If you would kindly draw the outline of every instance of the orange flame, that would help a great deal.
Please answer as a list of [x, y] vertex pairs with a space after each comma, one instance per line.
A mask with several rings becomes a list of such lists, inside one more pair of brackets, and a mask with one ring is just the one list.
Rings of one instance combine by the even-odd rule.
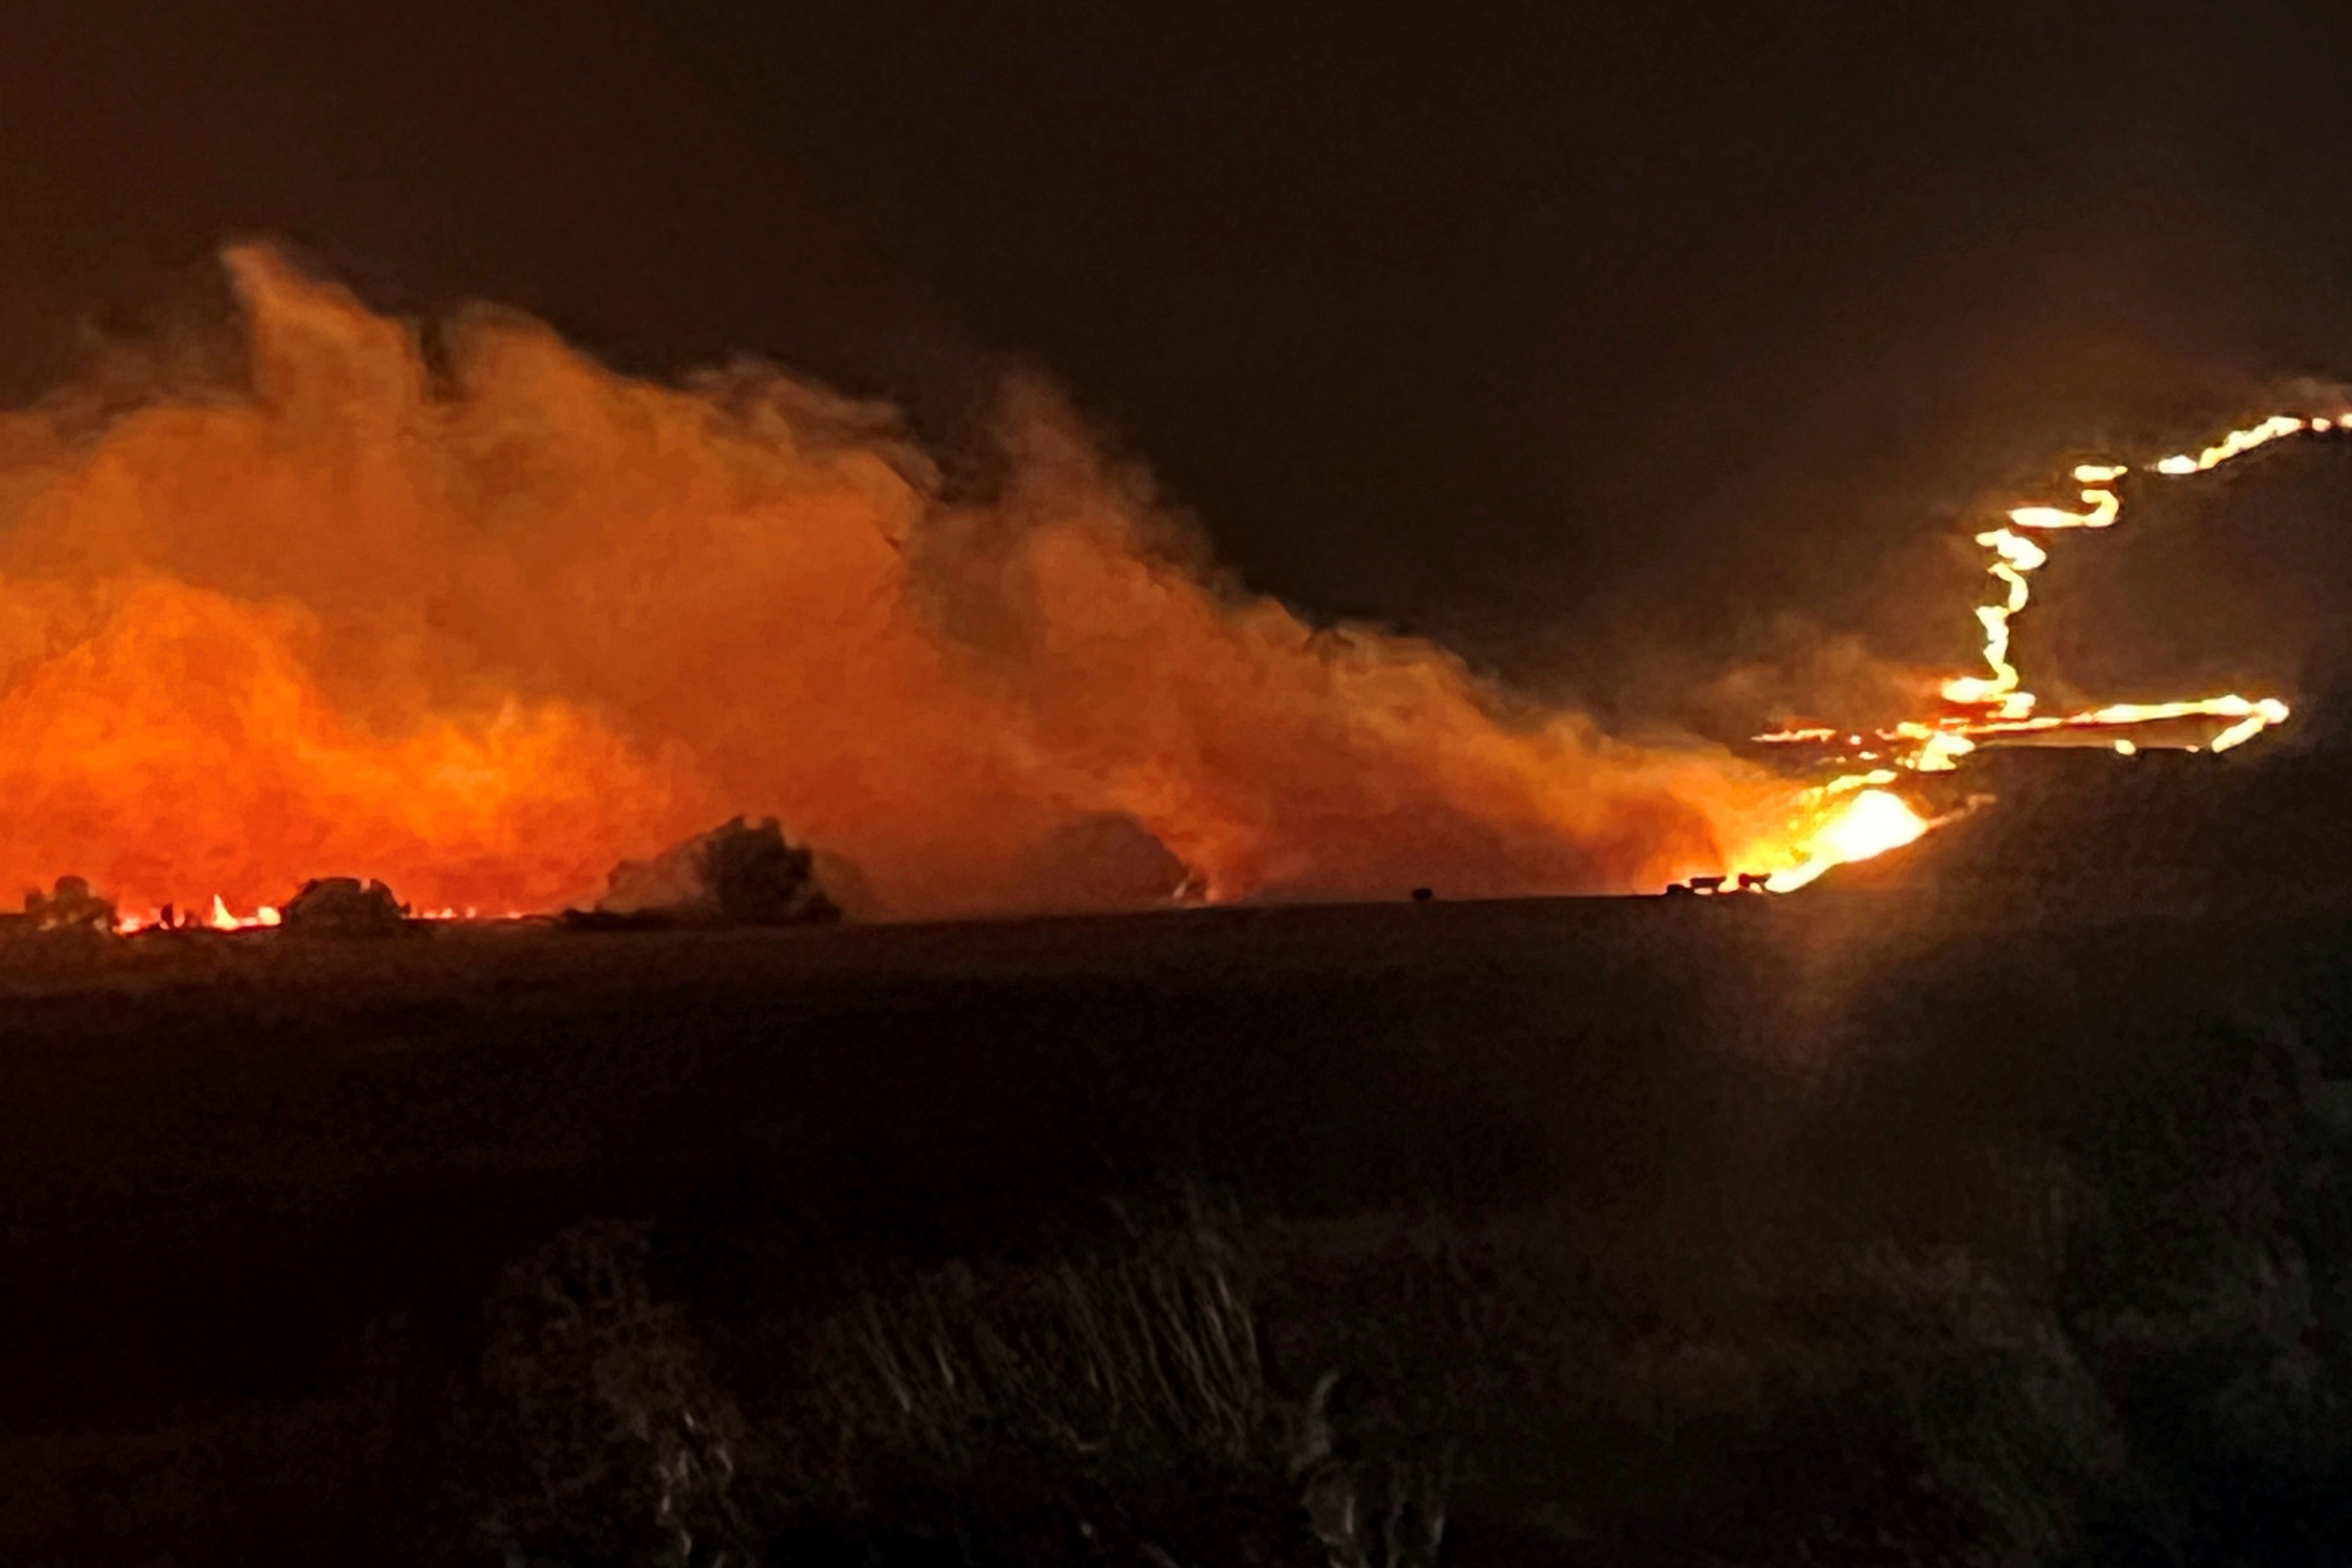
[[1767, 885], [1771, 890], [1786, 892], [1806, 886], [1834, 867], [1865, 860], [1918, 840], [1934, 826], [1901, 796], [1883, 788], [1871, 787], [1861, 790], [1807, 837], [1799, 848], [1803, 858], [1788, 869], [1774, 873]]

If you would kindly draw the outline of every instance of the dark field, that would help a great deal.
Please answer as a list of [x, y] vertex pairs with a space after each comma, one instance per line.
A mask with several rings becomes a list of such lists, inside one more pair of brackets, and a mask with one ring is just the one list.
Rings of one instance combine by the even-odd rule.
[[[2150, 779], [2112, 831], [2200, 846], [2168, 860], [2101, 841], [2052, 797], [1902, 867], [1784, 899], [1574, 900], [1246, 910], [992, 925], [655, 933], [454, 928], [379, 942], [189, 934], [106, 944], [24, 938], [0, 949], [0, 1325], [13, 1352], [0, 1400], [0, 1561], [32, 1563], [2324, 1563], [2352, 1552], [2352, 1225], [2344, 1165], [2352, 1150], [2352, 913], [2326, 878], [2214, 870], [2220, 806], [2335, 795], [2292, 766]], [[2048, 835], [2061, 876], [2003, 879], [2018, 844]]]

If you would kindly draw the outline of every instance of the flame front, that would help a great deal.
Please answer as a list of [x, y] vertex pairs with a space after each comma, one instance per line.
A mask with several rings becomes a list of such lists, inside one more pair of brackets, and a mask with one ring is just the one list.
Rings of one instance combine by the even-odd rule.
[[1785, 870], [1774, 873], [1767, 886], [1777, 891], [1790, 891], [1806, 886], [1836, 866], [1866, 860], [1924, 837], [1933, 825], [1901, 796], [1882, 787], [1866, 787], [1831, 812], [1826, 820], [1805, 837], [1798, 848], [1801, 858]]
[[[2082, 510], [2042, 504], [2021, 505], [2008, 511], [2006, 524], [1974, 536], [1991, 553], [1987, 573], [2000, 584], [2000, 595], [1974, 611], [1982, 631], [1984, 673], [1951, 677], [1939, 686], [1948, 711], [1869, 732], [1866, 742], [1898, 767], [1918, 773], [1948, 773], [1984, 742], [2063, 732], [2117, 731], [2188, 719], [2226, 721], [2202, 745], [2224, 752], [2287, 721], [2289, 707], [2275, 698], [2249, 699], [2237, 693], [2153, 703], [2114, 703], [2062, 713], [2043, 713], [2011, 658], [2012, 622], [2032, 602], [2030, 576], [2050, 559], [2037, 535], [2113, 527], [2123, 514], [2118, 483], [2132, 470], [2126, 465], [2084, 463], [2073, 469]], [[1815, 810], [1780, 851], [1769, 888], [1783, 891], [1806, 885], [1835, 865], [1864, 859], [1916, 840], [1936, 826], [1885, 787], [1900, 776], [1890, 768], [1836, 777], [1815, 796]], [[2352, 411], [2335, 416], [2275, 416], [2228, 434], [2198, 453], [2168, 456], [2151, 466], [2155, 475], [2175, 478], [2200, 474], [2284, 437], [2352, 427]], [[1813, 726], [1787, 728], [1756, 737], [1772, 744], [1835, 744], [1836, 731]], [[2127, 734], [2115, 734], [2110, 744], [2120, 756], [2135, 755], [2141, 747]], [[1854, 733], [1847, 743], [1861, 747], [1866, 736]]]

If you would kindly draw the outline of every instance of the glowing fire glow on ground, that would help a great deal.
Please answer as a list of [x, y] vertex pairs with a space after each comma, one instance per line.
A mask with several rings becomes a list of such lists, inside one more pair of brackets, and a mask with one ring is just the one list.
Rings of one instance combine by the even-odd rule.
[[[2238, 694], [2154, 703], [2116, 703], [2062, 713], [2042, 713], [2011, 657], [2012, 621], [2031, 603], [2030, 575], [2050, 558], [2036, 535], [2113, 527], [2123, 512], [2117, 482], [2131, 471], [2126, 465], [2084, 463], [2074, 468], [2082, 510], [2039, 503], [2010, 510], [2007, 524], [1974, 536], [1992, 555], [1987, 571], [2002, 587], [1999, 597], [1978, 607], [1986, 673], [1951, 677], [1939, 689], [1948, 711], [1844, 739], [1895, 764], [1834, 778], [1816, 797], [1820, 816], [1792, 844], [1793, 864], [1775, 868], [1769, 888], [1780, 892], [1805, 886], [1836, 865], [1866, 859], [1918, 839], [1936, 826], [1885, 786], [1898, 780], [1895, 767], [1920, 773], [1951, 772], [1984, 742], [2072, 731], [2123, 731], [2154, 723], [2199, 719], [2227, 721], [2201, 747], [2224, 752], [2287, 721], [2290, 709], [2276, 698], [2250, 699]], [[2151, 466], [2156, 475], [2179, 478], [2204, 472], [2286, 436], [2352, 428], [2352, 410], [2331, 417], [2277, 415], [2228, 434], [2198, 453], [2168, 456]], [[1834, 729], [1811, 725], [1771, 731], [1756, 738], [1773, 744], [1835, 745], [1839, 737]], [[2119, 732], [2111, 741], [2119, 755], [2134, 755], [2141, 743]]]

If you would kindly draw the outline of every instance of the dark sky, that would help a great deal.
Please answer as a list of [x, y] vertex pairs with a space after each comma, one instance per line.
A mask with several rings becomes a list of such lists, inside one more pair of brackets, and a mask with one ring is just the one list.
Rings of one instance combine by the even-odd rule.
[[15, 0], [0, 26], [0, 374], [19, 391], [58, 373], [82, 321], [122, 319], [178, 289], [221, 239], [257, 231], [289, 237], [376, 300], [410, 310], [482, 295], [530, 309], [625, 367], [662, 374], [747, 350], [904, 403], [950, 440], [1006, 363], [1041, 366], [1199, 516], [1244, 579], [1327, 615], [1366, 615], [1447, 636], [1535, 682], [1616, 682], [1615, 652], [1667, 646], [1691, 674], [1844, 629], [1893, 654], [1948, 658], [1964, 650], [1972, 558], [1950, 546], [1963, 506], [2079, 444], [2169, 438], [2252, 407], [2264, 383], [2352, 370], [2351, 22], [2340, 9], [2170, 5], [1363, 5], [852, 0], [112, 5]]

